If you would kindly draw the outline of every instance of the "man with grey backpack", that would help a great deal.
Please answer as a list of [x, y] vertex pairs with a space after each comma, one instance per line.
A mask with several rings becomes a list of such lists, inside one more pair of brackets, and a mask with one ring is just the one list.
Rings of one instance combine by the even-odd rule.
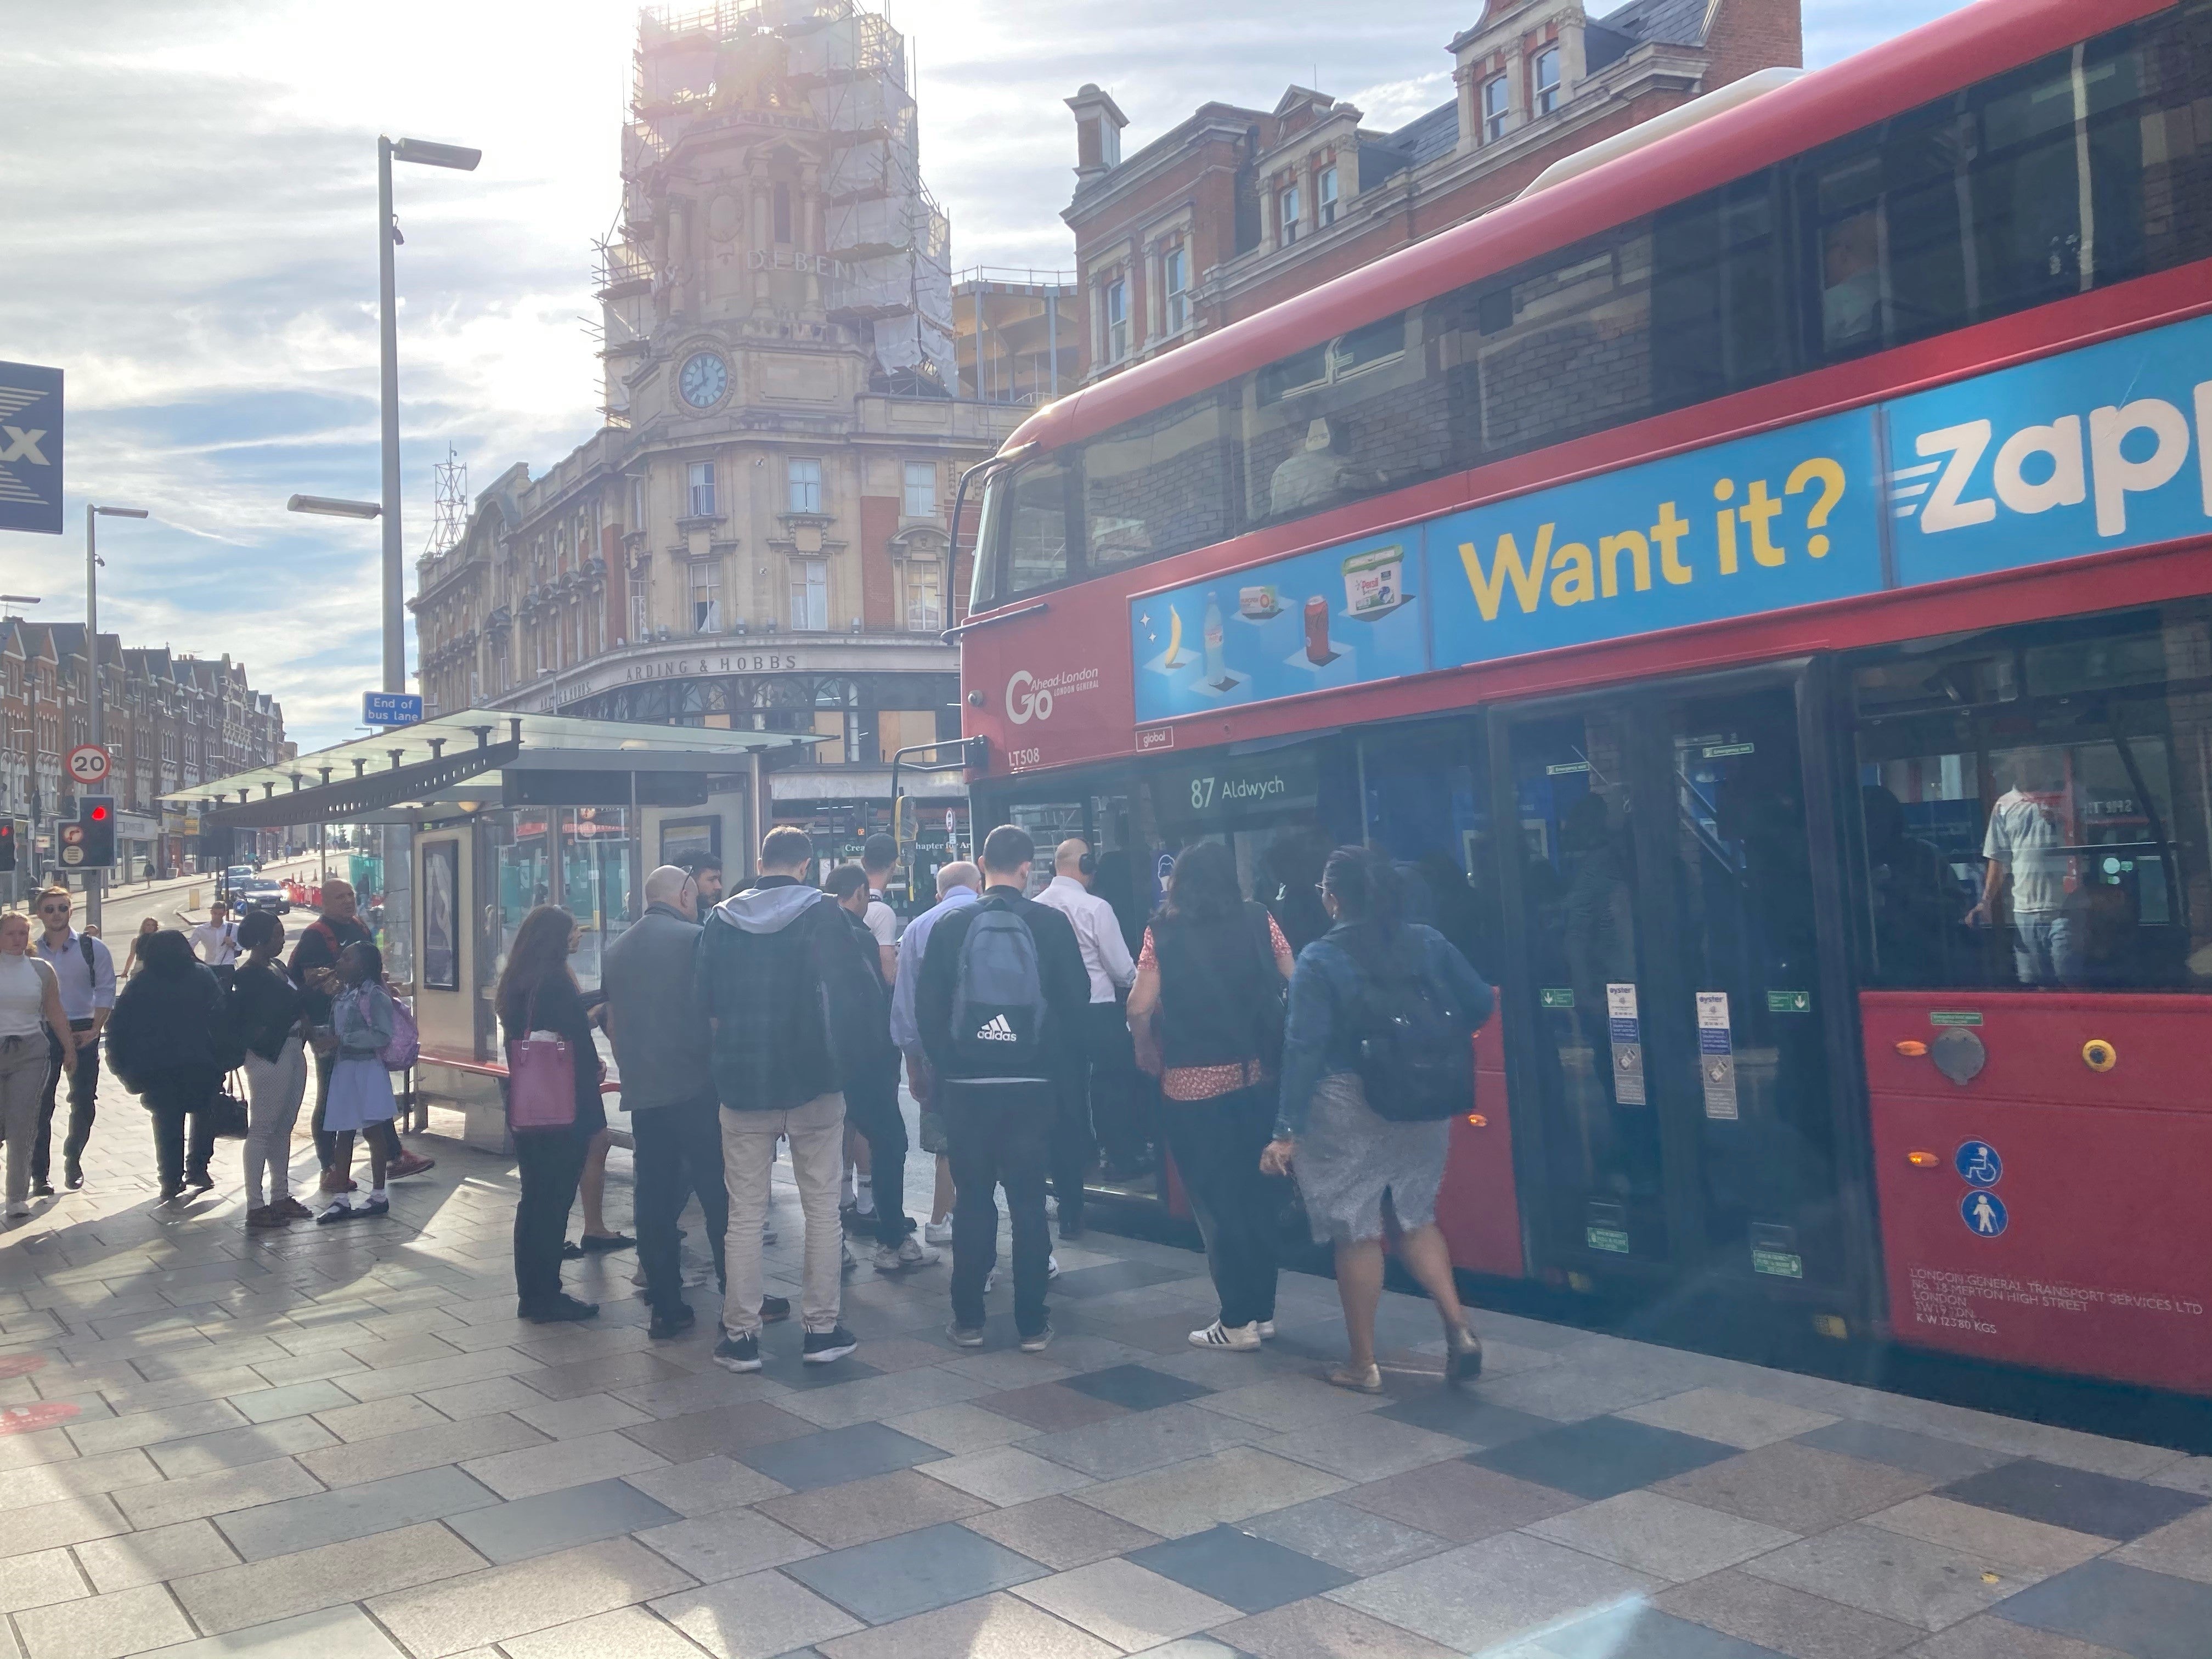
[[1065, 915], [1024, 896], [1035, 847], [1027, 831], [1008, 823], [989, 832], [980, 854], [985, 891], [980, 902], [942, 915], [930, 935], [915, 991], [915, 1020], [943, 1100], [955, 1188], [951, 1341], [965, 1348], [983, 1344], [985, 1284], [995, 1262], [998, 1217], [994, 1188], [1005, 1186], [1012, 1224], [1016, 1326], [1023, 1352], [1040, 1352], [1052, 1339], [1045, 1302], [1051, 1252], [1043, 1198], [1059, 1091], [1082, 1064], [1083, 1024], [1090, 999], [1090, 981], [1073, 927]]

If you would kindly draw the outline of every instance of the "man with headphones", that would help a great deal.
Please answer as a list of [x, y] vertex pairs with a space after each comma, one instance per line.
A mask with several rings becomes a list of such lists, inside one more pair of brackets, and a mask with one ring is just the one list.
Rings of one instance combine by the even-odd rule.
[[1066, 915], [1073, 927], [1089, 979], [1091, 997], [1084, 1034], [1086, 1077], [1071, 1080], [1059, 1115], [1052, 1158], [1052, 1178], [1062, 1240], [1079, 1238], [1083, 1231], [1084, 1176], [1091, 1156], [1093, 1120], [1109, 1146], [1109, 1175], [1122, 1179], [1140, 1173], [1146, 1151], [1134, 1120], [1133, 1050], [1121, 1000], [1135, 977], [1135, 967], [1112, 905], [1090, 890], [1097, 870], [1097, 858], [1085, 840], [1071, 836], [1055, 848], [1055, 877], [1035, 900]]

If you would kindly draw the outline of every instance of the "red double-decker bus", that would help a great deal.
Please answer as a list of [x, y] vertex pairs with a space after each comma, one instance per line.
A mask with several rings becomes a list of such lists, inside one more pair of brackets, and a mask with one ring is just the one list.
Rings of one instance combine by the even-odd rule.
[[1217, 837], [1297, 941], [1320, 928], [1310, 887], [1331, 845], [1366, 842], [1400, 861], [1423, 913], [1502, 988], [1448, 1176], [1443, 1223], [1463, 1269], [1669, 1306], [1751, 1310], [1776, 1328], [1875, 1337], [2026, 1366], [2212, 1394], [2212, 3], [1984, 0], [1892, 43], [1734, 106], [1040, 410], [988, 466], [963, 656], [967, 730], [988, 740], [971, 783], [978, 819], [1091, 837], [1104, 893], [1135, 936], [1179, 848]]

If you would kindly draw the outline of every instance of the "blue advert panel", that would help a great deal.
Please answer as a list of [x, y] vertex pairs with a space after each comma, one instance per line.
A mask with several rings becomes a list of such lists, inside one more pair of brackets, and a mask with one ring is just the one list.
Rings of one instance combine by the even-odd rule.
[[1794, 607], [2212, 533], [2212, 316], [2142, 332], [1891, 401], [1452, 514], [1370, 538], [1318, 550], [1130, 602], [1139, 722]]
[[1450, 666], [1863, 594], [1883, 586], [1873, 413], [1862, 410], [1533, 493], [1431, 521], [1425, 528], [1433, 592], [1436, 666]]
[[1131, 601], [1136, 718], [1151, 720], [1422, 672], [1427, 666], [1419, 526], [1396, 532], [1307, 552], [1260, 568]]
[[1897, 575], [1904, 586], [1930, 582], [2203, 534], [2212, 528], [2212, 460], [2205, 444], [2212, 421], [2212, 318], [2201, 318], [2002, 370], [1888, 404]]

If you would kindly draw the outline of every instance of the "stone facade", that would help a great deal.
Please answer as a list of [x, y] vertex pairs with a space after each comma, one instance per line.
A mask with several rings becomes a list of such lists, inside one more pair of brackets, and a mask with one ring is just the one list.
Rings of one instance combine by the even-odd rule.
[[1077, 125], [1077, 190], [1063, 217], [1076, 234], [1079, 284], [1087, 315], [1082, 380], [1110, 374], [1507, 203], [1563, 157], [1761, 70], [1802, 64], [1800, 0], [1638, 0], [1594, 18], [1578, 0], [1486, 0], [1476, 22], [1447, 46], [1454, 62], [1455, 98], [1392, 132], [1369, 131], [1356, 106], [1294, 85], [1271, 111], [1212, 102], [1125, 160], [1121, 148], [1127, 119], [1110, 96], [1089, 84], [1067, 101]]
[[939, 313], [946, 225], [915, 176], [902, 41], [879, 17], [846, 7], [823, 28], [788, 27], [825, 9], [769, 1], [692, 17], [648, 12], [641, 25], [633, 118], [624, 136], [623, 216], [601, 265], [607, 425], [538, 477], [518, 463], [479, 495], [462, 541], [421, 562], [415, 609], [427, 708], [447, 712], [473, 706], [822, 733], [819, 764], [777, 779], [776, 800], [889, 797], [884, 763], [894, 748], [957, 734], [957, 649], [939, 639], [959, 615], [967, 569], [951, 545], [951, 514], [962, 471], [993, 453], [1021, 410], [954, 395], [948, 285]]

